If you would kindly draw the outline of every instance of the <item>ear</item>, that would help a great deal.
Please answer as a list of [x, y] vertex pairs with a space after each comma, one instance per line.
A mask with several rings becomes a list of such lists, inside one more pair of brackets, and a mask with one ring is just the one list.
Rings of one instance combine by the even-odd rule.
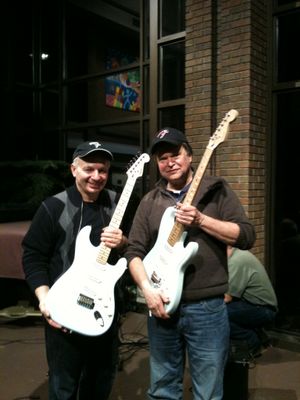
[[74, 178], [75, 176], [76, 178], [77, 167], [72, 163], [70, 166], [71, 172]]

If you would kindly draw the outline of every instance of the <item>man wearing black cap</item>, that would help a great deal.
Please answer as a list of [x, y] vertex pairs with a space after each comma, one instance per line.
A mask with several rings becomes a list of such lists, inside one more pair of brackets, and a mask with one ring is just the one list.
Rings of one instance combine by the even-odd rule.
[[[223, 396], [223, 374], [229, 348], [229, 325], [224, 297], [228, 281], [226, 248], [228, 244], [244, 249], [250, 248], [255, 240], [255, 231], [248, 219], [240, 202], [224, 179], [208, 176], [204, 177], [191, 205], [183, 204], [183, 199], [193, 181], [192, 150], [184, 134], [176, 129], [167, 127], [158, 132], [151, 145], [151, 152], [157, 164], [161, 177], [155, 188], [145, 195], [138, 208], [131, 228], [126, 256], [132, 276], [143, 294], [149, 310], [148, 331], [150, 350], [150, 366], [151, 376], [148, 399], [179, 400], [183, 398], [183, 380], [186, 351], [192, 380], [193, 400], [221, 400]], [[192, 241], [198, 244], [198, 250], [187, 266], [184, 273], [183, 288], [178, 307], [169, 315], [166, 311], [166, 306], [170, 301], [168, 287], [176, 281], [177, 271], [180, 267], [171, 247], [167, 245], [168, 233], [163, 238], [161, 232], [170, 231], [174, 223], [174, 217], [179, 224], [183, 225], [187, 234], [185, 245]], [[150, 251], [155, 253], [155, 249], [162, 253], [153, 258], [155, 266], [155, 274], [148, 276], [146, 265], [143, 261]], [[175, 209], [171, 218], [161, 226], [161, 221], [166, 209]], [[160, 241], [161, 246], [156, 245]]]
[[80, 230], [87, 225], [91, 226], [90, 242], [85, 246], [98, 246], [101, 240], [108, 247], [112, 249], [109, 260], [109, 264], [115, 264], [120, 254], [128, 243], [121, 229], [113, 229], [108, 226], [117, 201], [115, 192], [105, 188], [109, 175], [109, 170], [113, 157], [112, 153], [97, 142], [84, 142], [75, 149], [71, 166], [71, 171], [76, 183], [64, 191], [47, 199], [41, 204], [32, 221], [30, 228], [23, 241], [23, 263], [26, 279], [30, 287], [34, 292], [39, 302], [39, 307], [46, 321], [45, 327], [46, 349], [49, 368], [49, 400], [104, 400], [109, 397], [117, 365], [118, 342], [117, 327], [117, 312], [110, 328], [104, 334], [97, 336], [87, 336], [69, 332], [53, 320], [45, 304], [46, 295], [53, 284], [73, 263], [75, 250], [75, 241]]

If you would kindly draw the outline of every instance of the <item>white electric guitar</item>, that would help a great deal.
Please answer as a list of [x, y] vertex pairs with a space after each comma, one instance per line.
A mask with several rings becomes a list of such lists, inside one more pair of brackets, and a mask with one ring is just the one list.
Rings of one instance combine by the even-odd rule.
[[[91, 226], [85, 226], [78, 234], [76, 241], [74, 261], [70, 267], [54, 284], [50, 289], [46, 298], [46, 306], [50, 313], [52, 319], [69, 330], [77, 332], [84, 335], [93, 336], [101, 335], [109, 329], [114, 318], [115, 308], [114, 288], [116, 283], [126, 270], [127, 266], [127, 262], [125, 258], [119, 259], [115, 266], [107, 263], [111, 249], [101, 242], [99, 246], [93, 246], [90, 242], [89, 238], [91, 230]], [[142, 176], [145, 163], [149, 162], [150, 158], [148, 154], [143, 153], [126, 172], [128, 176], [127, 181], [112, 217], [109, 226], [116, 229], [119, 228], [122, 219], [137, 178]]]
[[[165, 309], [168, 314], [172, 314], [177, 308], [181, 298], [184, 275], [185, 270], [198, 250], [198, 244], [195, 242], [189, 242], [186, 246], [184, 245], [187, 234], [184, 230], [184, 226], [175, 220], [175, 207], [168, 207], [165, 211], [162, 218], [157, 239], [155, 244], [151, 250], [146, 256], [143, 261], [148, 276], [153, 286], [162, 290], [167, 294], [170, 299], [169, 303], [165, 303]], [[191, 205], [199, 186], [214, 149], [225, 140], [229, 129], [229, 124], [237, 118], [238, 114], [237, 110], [230, 110], [226, 115], [210, 139], [201, 161], [195, 174], [192, 182], [183, 202], [186, 205]]]

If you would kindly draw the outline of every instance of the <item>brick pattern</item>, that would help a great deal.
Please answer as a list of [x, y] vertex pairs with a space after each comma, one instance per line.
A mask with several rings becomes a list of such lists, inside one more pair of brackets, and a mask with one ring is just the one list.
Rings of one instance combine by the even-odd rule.
[[208, 169], [208, 173], [224, 176], [235, 190], [256, 228], [257, 239], [253, 252], [264, 262], [265, 226], [265, 194], [266, 190], [265, 169], [267, 110], [267, 84], [266, 80], [267, 70], [267, 0], [256, 2], [249, 0], [221, 0], [216, 2], [197, 0], [186, 0], [186, 126], [186, 133], [194, 149], [194, 159], [196, 166], [200, 161], [210, 137], [229, 110], [234, 109], [238, 110], [239, 116], [230, 126], [229, 138], [215, 149]]

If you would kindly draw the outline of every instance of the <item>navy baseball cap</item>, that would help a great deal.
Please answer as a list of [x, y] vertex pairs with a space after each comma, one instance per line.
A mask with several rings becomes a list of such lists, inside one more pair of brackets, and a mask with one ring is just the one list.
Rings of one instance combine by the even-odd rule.
[[104, 156], [110, 160], [113, 160], [113, 156], [111, 152], [103, 147], [99, 142], [94, 141], [92, 142], [84, 142], [78, 145], [75, 150], [73, 154], [73, 160], [78, 157], [83, 158], [93, 153], [98, 152], [102, 152]]
[[152, 142], [150, 149], [151, 154], [153, 154], [156, 152], [157, 148], [160, 143], [168, 143], [175, 146], [180, 145], [184, 143], [188, 143], [186, 136], [182, 132], [177, 129], [169, 127], [166, 127], [158, 131], [155, 137]]

